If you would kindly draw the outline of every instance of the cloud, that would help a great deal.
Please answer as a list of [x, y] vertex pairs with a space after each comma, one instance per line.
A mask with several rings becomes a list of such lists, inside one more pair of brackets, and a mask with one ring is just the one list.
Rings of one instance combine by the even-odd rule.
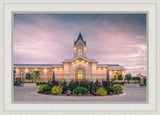
[[73, 57], [73, 43], [77, 38], [79, 33], [79, 29], [82, 28], [82, 33], [83, 39], [87, 41], [87, 52], [88, 58], [92, 58], [97, 59], [99, 63], [112, 64], [118, 64], [122, 65], [126, 68], [126, 72], [134, 74], [137, 73], [141, 73], [146, 74], [147, 70], [147, 55], [146, 24], [146, 14], [15, 14], [14, 19], [14, 24], [13, 51], [14, 63], [32, 63], [36, 64], [45, 63], [43, 64], [57, 63], [55, 64], [61, 63], [64, 59]]

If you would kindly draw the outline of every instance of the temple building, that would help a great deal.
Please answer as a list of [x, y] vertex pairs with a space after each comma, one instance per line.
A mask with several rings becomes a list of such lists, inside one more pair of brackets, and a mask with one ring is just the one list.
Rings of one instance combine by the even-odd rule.
[[14, 64], [14, 69], [16, 72], [15, 77], [17, 78], [21, 78], [21, 81], [24, 82], [26, 73], [30, 73], [32, 74], [35, 70], [40, 71], [40, 75], [38, 79], [38, 81], [45, 82], [50, 81], [52, 80], [53, 72], [56, 80], [64, 80], [68, 81], [73, 80], [82, 80], [86, 79], [87, 80], [91, 80], [95, 81], [97, 78], [99, 81], [106, 80], [108, 74], [110, 79], [113, 78], [118, 79], [119, 74], [122, 74], [123, 78], [125, 75], [125, 69], [124, 67], [117, 64], [98, 64], [98, 61], [95, 59], [91, 59], [87, 58], [87, 44], [84, 40], [82, 36], [81, 31], [76, 41], [74, 41], [73, 56], [73, 58], [71, 59], [63, 59], [65, 60], [61, 63], [63, 64]]

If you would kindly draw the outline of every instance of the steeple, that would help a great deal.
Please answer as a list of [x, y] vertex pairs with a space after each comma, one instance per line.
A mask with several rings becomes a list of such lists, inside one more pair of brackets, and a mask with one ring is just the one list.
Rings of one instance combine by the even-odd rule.
[[80, 57], [79, 56], [87, 57], [87, 49], [86, 46], [87, 48], [86, 44], [87, 46], [86, 41], [84, 41], [81, 33], [81, 29], [80, 29], [78, 37], [76, 41], [74, 41], [74, 57], [78, 57], [76, 56]]
[[86, 43], [86, 41], [84, 41], [81, 33], [81, 28], [79, 34], [79, 35], [76, 41], [75, 40], [75, 45], [80, 39], [85, 45]]

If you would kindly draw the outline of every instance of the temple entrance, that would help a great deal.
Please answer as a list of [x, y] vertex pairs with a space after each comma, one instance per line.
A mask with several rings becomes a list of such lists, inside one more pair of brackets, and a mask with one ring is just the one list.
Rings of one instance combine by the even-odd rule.
[[78, 69], [76, 72], [76, 80], [80, 81], [84, 80], [85, 76], [85, 73], [83, 69]]

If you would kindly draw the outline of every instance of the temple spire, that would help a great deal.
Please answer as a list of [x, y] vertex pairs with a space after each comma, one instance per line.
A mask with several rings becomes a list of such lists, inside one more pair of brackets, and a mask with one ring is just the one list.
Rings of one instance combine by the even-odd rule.
[[75, 45], [80, 39], [85, 45], [86, 43], [86, 41], [84, 41], [82, 36], [81, 33], [81, 29], [80, 27], [79, 35], [76, 41], [75, 40]]

